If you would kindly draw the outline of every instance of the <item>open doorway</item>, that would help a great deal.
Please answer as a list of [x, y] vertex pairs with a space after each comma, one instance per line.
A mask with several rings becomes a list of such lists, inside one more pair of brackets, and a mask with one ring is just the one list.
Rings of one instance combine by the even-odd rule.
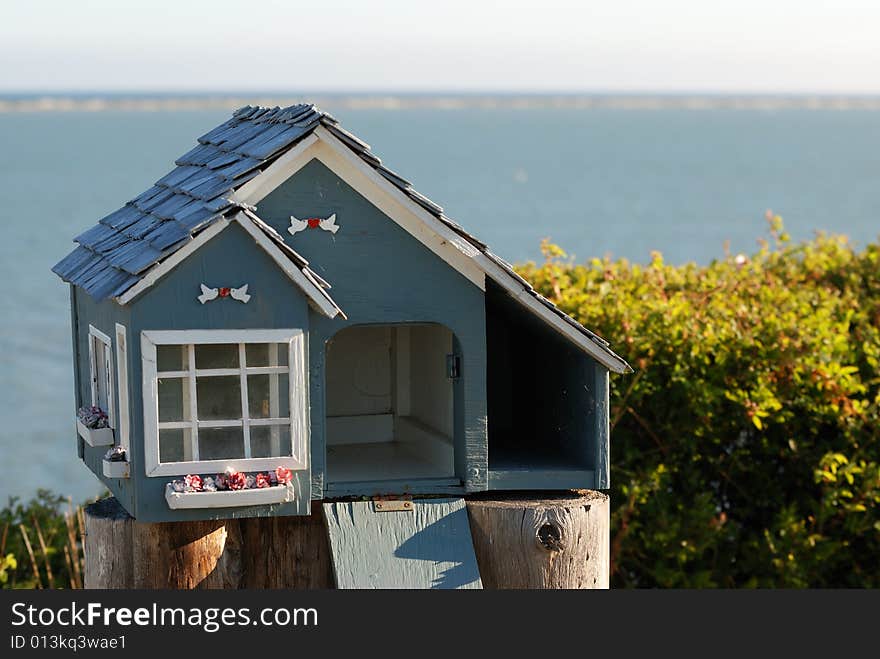
[[453, 384], [450, 361], [453, 350], [453, 335], [449, 329], [437, 324], [409, 324], [405, 325], [369, 325], [350, 327], [339, 332], [326, 346], [326, 410], [327, 484], [353, 482], [450, 478], [454, 476], [453, 421]]

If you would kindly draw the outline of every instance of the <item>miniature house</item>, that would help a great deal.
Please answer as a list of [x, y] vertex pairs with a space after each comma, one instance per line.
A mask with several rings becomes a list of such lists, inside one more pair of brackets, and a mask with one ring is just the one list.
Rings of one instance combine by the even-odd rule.
[[[312, 501], [353, 495], [460, 494], [490, 490], [602, 489], [608, 487], [608, 375], [630, 369], [604, 342], [539, 295], [504, 262], [397, 174], [384, 167], [368, 145], [341, 128], [335, 118], [307, 104], [281, 109], [246, 107], [206, 134], [152, 187], [75, 238], [76, 248], [52, 269], [70, 285], [77, 408], [95, 405], [107, 413], [106, 429], [77, 424], [80, 457], [133, 516], [144, 522], [309, 514]], [[120, 460], [104, 459], [114, 445]]]

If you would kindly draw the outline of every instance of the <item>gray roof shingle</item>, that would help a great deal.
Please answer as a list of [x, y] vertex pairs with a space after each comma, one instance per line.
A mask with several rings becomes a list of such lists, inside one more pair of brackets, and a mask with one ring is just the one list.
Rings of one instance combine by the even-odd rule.
[[[607, 342], [569, 317], [538, 293], [503, 260], [491, 252], [487, 245], [445, 215], [443, 208], [415, 190], [409, 181], [384, 166], [366, 143], [342, 128], [334, 117], [310, 104], [300, 104], [285, 108], [244, 107], [235, 111], [230, 119], [198, 138], [198, 144], [175, 161], [176, 168], [158, 180], [153, 186], [76, 237], [77, 247], [51, 269], [64, 280], [81, 287], [97, 300], [121, 295], [143, 278], [148, 270], [190, 241], [200, 232], [219, 220], [243, 210], [242, 206], [231, 201], [234, 191], [260, 173], [317, 127], [322, 126], [414, 202], [431, 214], [505, 271], [518, 285], [628, 369], [624, 361], [610, 350]], [[280, 239], [271, 236], [289, 257], [297, 261], [318, 284], [326, 284], [309, 269], [306, 262]]]

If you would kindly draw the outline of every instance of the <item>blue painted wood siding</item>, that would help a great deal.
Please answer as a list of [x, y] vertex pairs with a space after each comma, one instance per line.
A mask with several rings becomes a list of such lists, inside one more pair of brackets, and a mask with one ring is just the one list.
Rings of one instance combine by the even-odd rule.
[[[119, 397], [119, 384], [117, 376], [117, 361], [115, 331], [115, 323], [129, 327], [131, 310], [108, 300], [97, 302], [81, 288], [71, 286], [72, 316], [76, 365], [74, 370], [77, 378], [75, 397], [77, 407], [91, 404], [91, 392], [89, 350], [89, 324], [112, 339], [111, 361], [114, 384], [114, 399], [112, 403], [116, 412], [116, 425], [119, 425], [118, 401]], [[85, 463], [128, 511], [135, 510], [135, 487], [130, 479], [108, 479], [103, 476], [102, 464], [103, 456], [109, 447], [90, 447], [72, 430], [77, 440], [79, 454]], [[76, 410], [71, 410], [71, 426], [73, 428]], [[132, 355], [129, 347], [128, 356], [130, 370]], [[131, 377], [129, 377], [129, 397], [131, 401]], [[118, 428], [115, 435], [119, 442]], [[132, 336], [129, 332], [129, 344]]]

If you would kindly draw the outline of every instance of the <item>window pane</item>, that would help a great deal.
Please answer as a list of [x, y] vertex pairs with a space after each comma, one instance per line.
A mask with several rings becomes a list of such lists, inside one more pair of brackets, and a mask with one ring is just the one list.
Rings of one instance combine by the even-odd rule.
[[278, 374], [279, 386], [279, 417], [285, 418], [290, 417], [290, 402], [289, 379], [288, 373]]
[[[278, 409], [277, 402], [272, 406], [269, 395], [272, 393], [271, 380], [273, 376], [267, 375], [250, 375], [248, 378], [249, 418], [268, 418], [272, 416], [278, 416]], [[274, 376], [277, 382], [278, 376]]]
[[187, 345], [159, 345], [157, 348], [157, 369], [159, 372], [168, 371], [179, 371], [188, 369]]
[[200, 460], [244, 458], [243, 430], [240, 426], [236, 428], [223, 428], [199, 429], [199, 456]]
[[289, 345], [283, 344], [246, 344], [246, 359], [248, 367], [281, 366], [288, 366]]
[[248, 367], [269, 366], [269, 344], [246, 344], [246, 361]]
[[239, 368], [239, 350], [237, 344], [211, 344], [207, 345], [195, 345], [195, 360], [197, 369], [225, 368]]
[[288, 366], [289, 344], [287, 343], [281, 343], [277, 344], [272, 344], [277, 347], [277, 365], [282, 366]]
[[96, 399], [95, 404], [104, 411], [109, 414], [110, 399], [109, 386], [109, 371], [110, 363], [108, 350], [106, 345], [102, 342], [94, 340], [94, 347], [96, 394]]
[[159, 447], [160, 463], [174, 462], [187, 461], [192, 459], [191, 452], [191, 429], [163, 429], [159, 431]]
[[291, 455], [290, 425], [286, 424], [282, 426], [254, 426], [250, 427], [251, 449], [252, 457], [268, 457], [287, 456]]
[[160, 378], [158, 381], [158, 404], [159, 422], [163, 422], [180, 421], [184, 420], [189, 416], [185, 412], [183, 393], [184, 387], [184, 378]]
[[197, 403], [199, 420], [229, 420], [242, 418], [241, 409], [241, 389], [239, 376], [223, 376], [213, 377], [208, 376], [197, 378]]

